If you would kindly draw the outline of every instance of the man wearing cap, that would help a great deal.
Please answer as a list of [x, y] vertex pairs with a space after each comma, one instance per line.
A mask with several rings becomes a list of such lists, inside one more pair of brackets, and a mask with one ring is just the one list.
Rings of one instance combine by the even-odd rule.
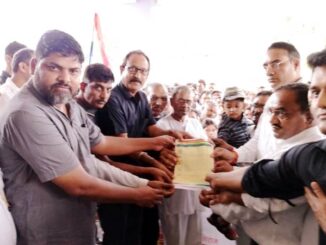
[[250, 138], [250, 133], [248, 129], [249, 125], [250, 127], [254, 123], [244, 116], [245, 105], [244, 101], [245, 95], [243, 91], [236, 87], [231, 87], [226, 89], [224, 94], [222, 106], [224, 111], [221, 122], [219, 126], [218, 133], [218, 137], [224, 140], [228, 143], [234, 147], [239, 147], [247, 142]]

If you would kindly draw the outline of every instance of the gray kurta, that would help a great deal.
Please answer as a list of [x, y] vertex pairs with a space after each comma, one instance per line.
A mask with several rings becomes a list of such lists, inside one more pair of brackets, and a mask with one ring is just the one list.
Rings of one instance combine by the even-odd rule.
[[99, 143], [102, 137], [100, 131], [88, 118], [85, 112], [73, 101], [69, 102], [70, 112], [70, 119], [46, 102], [29, 82], [12, 100], [10, 108], [5, 114], [0, 123], [0, 166], [3, 170], [7, 196], [11, 206], [11, 210], [16, 224], [18, 235], [18, 244], [67, 244], [71, 245], [94, 244], [94, 225], [95, 203], [87, 200], [70, 196], [50, 181], [55, 178], [65, 174], [81, 164], [87, 172], [94, 173], [93, 157], [90, 152], [90, 147]]

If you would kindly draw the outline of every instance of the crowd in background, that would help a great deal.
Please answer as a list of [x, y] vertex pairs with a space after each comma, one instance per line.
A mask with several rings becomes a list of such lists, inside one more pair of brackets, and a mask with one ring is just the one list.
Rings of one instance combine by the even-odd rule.
[[[323, 168], [298, 166], [292, 163], [302, 159], [320, 163], [324, 156], [324, 107], [323, 103], [326, 57], [325, 50], [309, 58], [309, 63], [313, 70], [312, 84], [310, 88], [300, 75], [300, 54], [293, 45], [285, 42], [276, 42], [267, 47], [266, 60], [263, 66], [272, 90], [260, 87], [255, 91], [244, 91], [241, 87], [232, 85], [221, 91], [218, 84], [203, 80], [169, 86], [158, 82], [146, 84], [151, 67], [150, 58], [140, 50], [131, 51], [124, 58], [120, 66], [121, 80], [113, 87], [115, 77], [111, 70], [102, 64], [89, 64], [82, 76], [81, 69], [84, 57], [78, 42], [68, 34], [57, 30], [51, 30], [43, 35], [34, 51], [17, 42], [10, 43], [6, 49], [6, 67], [1, 75], [0, 96], [0, 169], [4, 182], [0, 181], [0, 244], [89, 244], [156, 245], [161, 227], [166, 245], [202, 245], [203, 222], [202, 215], [207, 210], [213, 212], [206, 220], [230, 240], [236, 240], [239, 245], [259, 244], [266, 245], [317, 244], [322, 241], [324, 234], [317, 225], [326, 230], [323, 204], [326, 199], [321, 189], [324, 185]], [[173, 183], [174, 169], [177, 159], [173, 146], [175, 140], [184, 140], [191, 138], [209, 140], [215, 147], [212, 156], [214, 160], [213, 173], [206, 173], [211, 189], [175, 189]], [[104, 234], [103, 240], [96, 236], [95, 217], [98, 217]], [[301, 150], [313, 153], [315, 157], [301, 156]], [[282, 183], [288, 183], [287, 191], [282, 190]], [[295, 146], [302, 145], [309, 147], [296, 150]], [[311, 111], [308, 99], [308, 90], [312, 103]], [[311, 189], [307, 188], [314, 181]], [[248, 165], [252, 166], [246, 173]]]

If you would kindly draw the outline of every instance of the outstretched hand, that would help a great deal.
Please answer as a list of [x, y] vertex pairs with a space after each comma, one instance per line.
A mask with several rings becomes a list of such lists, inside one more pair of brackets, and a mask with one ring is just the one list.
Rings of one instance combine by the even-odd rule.
[[153, 150], [158, 151], [162, 150], [164, 148], [168, 148], [174, 145], [175, 139], [174, 137], [167, 135], [161, 135], [163, 136], [159, 136], [152, 138], [153, 140]]
[[216, 148], [217, 147], [223, 148], [230, 151], [233, 151], [234, 147], [233, 149], [233, 146], [229, 145], [227, 142], [220, 138], [215, 138], [211, 140], [214, 142]]
[[163, 148], [160, 152], [160, 160], [169, 170], [173, 171], [175, 166], [177, 163], [178, 159], [176, 153], [174, 149], [174, 146], [173, 148], [171, 147], [170, 149], [166, 148]]
[[147, 185], [155, 189], [162, 190], [163, 192], [164, 197], [170, 197], [175, 191], [174, 185], [171, 183], [166, 183], [159, 181], [149, 181]]
[[312, 182], [311, 185], [311, 190], [309, 187], [305, 187], [305, 196], [317, 220], [324, 232], [326, 232], [326, 196], [324, 192], [317, 182]]
[[156, 189], [149, 186], [145, 186], [137, 188], [137, 196], [135, 201], [135, 205], [136, 204], [143, 207], [153, 207], [153, 206], [161, 203], [163, 199], [164, 195], [164, 191], [160, 189]]
[[169, 135], [177, 139], [181, 140], [188, 139], [192, 139], [193, 137], [188, 133], [184, 131], [182, 131], [170, 130], [169, 133]]

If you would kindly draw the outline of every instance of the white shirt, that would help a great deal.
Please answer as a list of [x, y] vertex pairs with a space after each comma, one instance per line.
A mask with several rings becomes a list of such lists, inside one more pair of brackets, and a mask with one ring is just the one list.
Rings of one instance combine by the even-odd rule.
[[[1, 229], [0, 230], [0, 244], [16, 245], [16, 231], [13, 219], [8, 209], [8, 204], [5, 196], [4, 189], [4, 185], [2, 177], [2, 173], [0, 169], [0, 225]], [[4, 84], [0, 86], [0, 116], [8, 105], [10, 100], [15, 94], [19, 92], [20, 88], [19, 88], [13, 83], [11, 79], [8, 79]]]
[[[173, 215], [182, 214], [189, 215], [194, 213], [197, 211], [203, 211], [205, 207], [200, 204], [199, 199], [200, 190], [190, 190], [176, 189], [175, 193], [170, 198], [166, 198], [161, 206], [162, 213], [166, 215], [173, 214]], [[207, 139], [207, 136], [199, 120], [194, 118], [186, 117], [184, 121], [178, 121], [173, 118], [171, 114], [158, 121], [156, 125], [161, 128], [165, 130], [175, 130], [184, 131], [190, 134], [193, 138]]]
[[12, 81], [11, 79], [8, 79], [4, 84], [0, 86], [0, 115], [2, 114], [5, 109], [8, 105], [9, 101], [11, 100], [13, 96], [19, 92], [21, 88], [17, 87]]
[[175, 120], [172, 116], [172, 114], [169, 115], [159, 120], [156, 125], [161, 128], [165, 130], [173, 130], [184, 131], [188, 133], [193, 137], [199, 139], [203, 139], [207, 140], [207, 136], [199, 120], [194, 118], [190, 118], [187, 115], [183, 121], [179, 121]]
[[4, 184], [2, 178], [2, 173], [0, 169], [0, 244], [13, 245], [17, 244], [16, 243], [16, 231], [13, 219], [8, 209], [8, 205], [5, 197], [4, 190]]
[[[241, 206], [233, 203], [229, 205], [220, 204], [211, 206], [212, 210], [217, 213], [230, 222], [235, 223], [241, 223], [245, 231], [260, 244], [265, 245], [272, 245], [276, 244], [283, 245], [295, 245], [302, 244], [304, 236], [309, 236], [311, 240], [316, 239], [317, 235], [316, 233], [312, 238], [312, 233], [300, 235], [304, 232], [304, 221], [310, 207], [305, 202], [304, 197], [299, 197], [290, 201], [298, 206], [292, 207], [286, 202], [279, 199], [269, 198], [256, 198], [244, 193], [242, 195], [242, 199], [246, 207]], [[285, 140], [274, 139], [274, 146], [273, 150], [266, 154], [266, 159], [278, 159], [285, 152], [294, 146], [310, 142], [315, 142], [326, 137], [322, 134], [316, 126], [314, 126], [305, 130], [294, 136]], [[272, 216], [279, 223], [275, 225], [268, 215], [269, 208], [273, 212]], [[315, 226], [317, 222], [309, 220], [309, 226]], [[317, 227], [314, 231], [318, 231]], [[315, 242], [310, 243], [315, 245]]]

